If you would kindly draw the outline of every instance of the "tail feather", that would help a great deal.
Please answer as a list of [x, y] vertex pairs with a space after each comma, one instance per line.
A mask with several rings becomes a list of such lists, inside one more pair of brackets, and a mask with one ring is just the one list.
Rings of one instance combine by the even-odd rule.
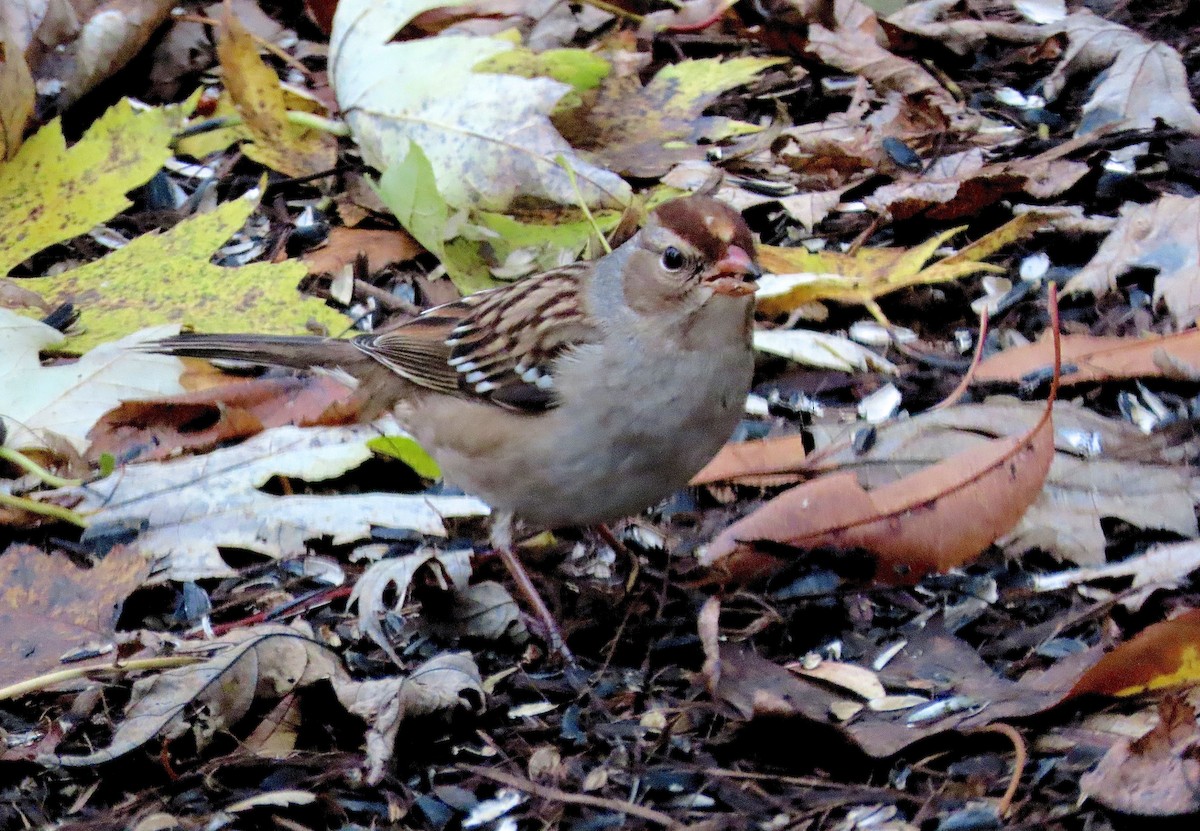
[[341, 368], [351, 371], [354, 366], [371, 360], [349, 341], [310, 336], [288, 336], [233, 334], [183, 334], [173, 337], [146, 343], [140, 348], [151, 352], [197, 358], [242, 361], [248, 363], [302, 369], [314, 367]]

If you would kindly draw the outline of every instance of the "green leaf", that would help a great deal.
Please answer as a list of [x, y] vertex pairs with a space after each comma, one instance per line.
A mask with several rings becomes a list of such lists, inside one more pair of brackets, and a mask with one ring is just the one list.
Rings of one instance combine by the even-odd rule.
[[413, 438], [404, 436], [385, 436], [374, 437], [368, 441], [368, 447], [375, 452], [400, 460], [420, 476], [426, 479], [441, 479], [441, 471], [436, 462]]
[[53, 120], [22, 145], [15, 158], [0, 167], [0, 276], [48, 246], [72, 239], [116, 215], [132, 204], [124, 194], [148, 181], [170, 156], [171, 138], [185, 115], [179, 107], [159, 108], [136, 112], [127, 100], [120, 101], [101, 116], [75, 145], [67, 149], [59, 119]]
[[447, 204], [438, 191], [434, 171], [427, 157], [419, 145], [410, 141], [408, 151], [398, 163], [392, 165], [385, 170], [375, 188], [381, 199], [405, 229], [427, 250], [444, 259], [445, 233], [450, 211]]
[[209, 262], [215, 251], [242, 226], [258, 204], [257, 189], [206, 214], [189, 218], [163, 234], [146, 234], [100, 260], [51, 278], [40, 278], [37, 282], [50, 287], [45, 294], [56, 303], [73, 302], [83, 310], [84, 333], [69, 340], [72, 346], [83, 349], [155, 323], [176, 322], [209, 331], [252, 331], [268, 333], [301, 333], [311, 320], [335, 331], [345, 326], [345, 318], [318, 300], [302, 296], [295, 287], [308, 270], [301, 262], [259, 263], [238, 267], [220, 267]]

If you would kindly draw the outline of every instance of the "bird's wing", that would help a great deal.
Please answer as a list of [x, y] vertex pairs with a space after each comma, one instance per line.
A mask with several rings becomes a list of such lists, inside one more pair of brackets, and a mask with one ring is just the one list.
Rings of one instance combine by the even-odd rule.
[[538, 412], [557, 406], [553, 361], [576, 345], [597, 340], [598, 330], [583, 310], [580, 277], [585, 267], [579, 264], [550, 271], [501, 288], [485, 291], [433, 309], [391, 331], [354, 338], [357, 348], [413, 383], [434, 391], [477, 398], [511, 410]]

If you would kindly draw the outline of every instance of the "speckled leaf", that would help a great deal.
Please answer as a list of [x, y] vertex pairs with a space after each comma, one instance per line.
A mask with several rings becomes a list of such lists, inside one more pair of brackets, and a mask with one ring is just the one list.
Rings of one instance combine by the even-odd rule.
[[220, 245], [242, 226], [257, 204], [259, 191], [252, 191], [243, 198], [226, 203], [209, 213], [186, 220], [164, 234], [146, 234], [103, 259], [40, 282], [51, 286], [43, 293], [54, 302], [73, 302], [83, 310], [84, 334], [71, 339], [71, 345], [81, 349], [155, 323], [176, 322], [209, 331], [255, 331], [267, 333], [301, 333], [310, 319], [336, 330], [344, 327], [345, 319], [316, 299], [302, 297], [295, 288], [308, 269], [298, 261], [253, 264], [234, 268], [215, 266], [209, 260]]
[[628, 201], [631, 190], [621, 178], [580, 158], [550, 123], [549, 114], [571, 87], [546, 77], [528, 78], [474, 71], [478, 64], [514, 47], [498, 38], [451, 35], [393, 43], [393, 36], [418, 14], [435, 7], [461, 4], [435, 0], [380, 3], [375, 0], [341, 0], [334, 19], [329, 68], [338, 102], [367, 162], [381, 171], [406, 158], [410, 141], [420, 145], [434, 168], [439, 191], [451, 206], [503, 211], [519, 196], [573, 205], [579, 197], [556, 158], [563, 155], [576, 173], [583, 198], [591, 205], [621, 205]]
[[14, 159], [0, 167], [0, 275], [47, 247], [84, 233], [130, 206], [125, 193], [149, 180], [169, 157], [171, 137], [183, 117], [180, 108], [164, 108], [135, 112], [129, 102], [122, 100], [101, 116], [75, 145], [67, 149], [59, 120], [50, 122], [24, 144]]

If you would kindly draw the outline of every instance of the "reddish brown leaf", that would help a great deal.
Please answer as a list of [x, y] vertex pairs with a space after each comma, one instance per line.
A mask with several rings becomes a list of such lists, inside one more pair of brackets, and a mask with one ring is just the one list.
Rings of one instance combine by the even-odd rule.
[[1170, 620], [1152, 624], [1131, 639], [1121, 644], [1107, 654], [1078, 681], [1070, 692], [1072, 696], [1090, 693], [1125, 696], [1200, 680], [1200, 608], [1185, 612]]
[[131, 549], [117, 546], [91, 569], [78, 568], [64, 553], [46, 554], [28, 545], [12, 545], [0, 559], [0, 687], [31, 678], [56, 668], [65, 654], [84, 646], [103, 646], [110, 643], [122, 604], [127, 596], [141, 584], [149, 569], [147, 561]]
[[911, 582], [930, 572], [941, 571], [969, 562], [1015, 525], [1040, 492], [1053, 457], [1053, 425], [1049, 411], [1025, 437], [998, 439], [981, 448], [965, 451], [917, 473], [870, 492], [863, 489], [854, 473], [840, 472], [789, 490], [723, 531], [708, 548], [702, 561], [720, 573], [722, 580], [741, 581], [774, 571], [781, 564], [777, 556], [760, 551], [753, 543], [765, 540], [800, 548], [864, 549], [878, 556], [876, 578], [888, 582]]
[[168, 398], [126, 402], [104, 415], [88, 434], [90, 459], [98, 459], [103, 453], [110, 453], [123, 463], [136, 459], [140, 461], [165, 459], [181, 451], [202, 452], [232, 439], [246, 438], [268, 428], [284, 425], [307, 426], [353, 423], [357, 411], [351, 390], [328, 376], [308, 375], [240, 381]]
[[375, 272], [394, 264], [410, 260], [422, 253], [424, 249], [406, 232], [398, 230], [375, 230], [339, 227], [331, 230], [325, 245], [306, 254], [303, 259], [312, 273], [339, 274], [345, 266], [352, 264], [359, 255], [366, 255], [368, 271]]
[[778, 475], [796, 471], [802, 466], [805, 455], [804, 439], [799, 434], [726, 444], [713, 459], [691, 479], [691, 485], [702, 485], [717, 482]]
[[[1044, 415], [1024, 437], [1000, 439], [957, 454], [906, 477], [867, 492], [853, 473], [839, 472], [790, 489], [722, 531], [701, 556], [701, 564], [712, 569], [714, 582], [742, 582], [775, 572], [783, 565], [780, 555], [763, 551], [757, 543], [764, 541], [804, 549], [866, 550], [876, 556], [876, 580], [892, 583], [916, 582], [922, 575], [969, 563], [993, 542], [1014, 527], [1041, 491], [1054, 456], [1053, 402], [1057, 393], [1058, 361]], [[1052, 285], [1049, 300], [1053, 332], [1058, 332], [1057, 295]]]
[[[1064, 367], [1061, 383], [1067, 385], [1082, 383], [1150, 377], [1178, 377], [1200, 372], [1200, 330], [1191, 329], [1177, 334], [1133, 338], [1074, 335], [1062, 337], [1062, 358]], [[1028, 375], [1050, 369], [1054, 361], [1052, 340], [1044, 338], [1035, 343], [1004, 351], [985, 360], [976, 373], [975, 382], [1018, 382]]]

